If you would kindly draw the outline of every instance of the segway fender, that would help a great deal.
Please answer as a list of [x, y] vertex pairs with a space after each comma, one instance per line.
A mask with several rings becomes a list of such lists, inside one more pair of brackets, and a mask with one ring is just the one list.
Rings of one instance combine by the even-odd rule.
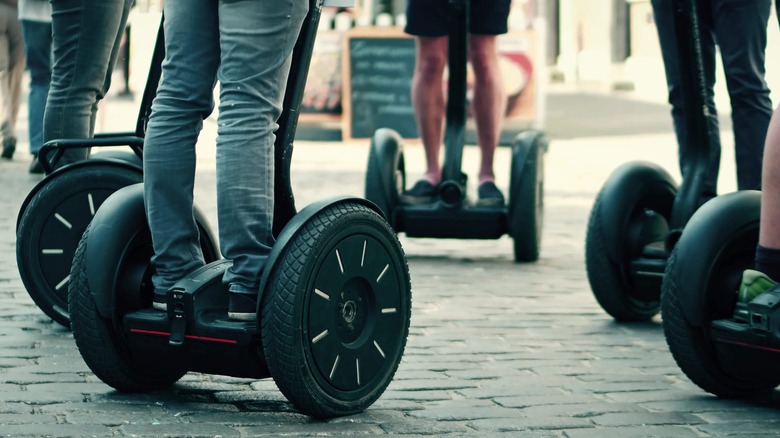
[[[541, 148], [543, 154], [547, 152], [549, 142], [547, 140], [543, 132], [539, 131], [527, 130], [516, 135], [512, 144], [512, 163], [523, 164], [517, 168], [521, 167], [524, 169], [528, 166], [536, 166], [536, 156], [529, 163], [529, 159], [532, 155], [537, 155], [537, 148]], [[511, 175], [510, 187], [519, 187], [522, 180], [523, 172], [513, 172]]]
[[[717, 197], [706, 203], [696, 211], [689, 221], [675, 249], [677, 261], [699, 257], [703, 254], [716, 254], [724, 239], [712, 239], [712, 235], [723, 236], [751, 227], [757, 229], [760, 216], [761, 191], [741, 191]], [[712, 276], [712, 263], [685, 263], [685, 269], [674, 269], [678, 265], [670, 264], [666, 267], [664, 283], [670, 281], [686, 293], [679, 297], [682, 310], [688, 323], [699, 328], [708, 321], [702, 303], [707, 302], [707, 287], [690, 287], [686, 285], [705, 285]]]
[[274, 245], [270, 253], [260, 281], [260, 301], [265, 290], [273, 267], [279, 259], [282, 251], [305, 224], [309, 221], [320, 211], [335, 204], [351, 202], [356, 202], [364, 205], [374, 211], [382, 217], [384, 216], [380, 208], [374, 203], [363, 198], [346, 196], [342, 197], [329, 198], [317, 201], [308, 205], [299, 212], [287, 223], [278, 236]]
[[366, 174], [366, 197], [372, 202], [377, 204], [383, 217], [392, 223], [393, 212], [398, 202], [398, 188], [392, 184], [394, 180], [393, 176], [401, 163], [403, 151], [403, 144], [401, 136], [394, 130], [387, 128], [380, 128], [374, 134], [371, 141], [371, 152], [369, 156], [369, 169], [374, 169], [380, 174], [376, 175]]
[[[599, 205], [603, 222], [605, 243], [609, 257], [616, 263], [620, 261], [621, 253], [625, 236], [623, 232], [626, 226], [626, 222], [630, 220], [631, 211], [647, 190], [657, 190], [661, 195], [666, 194], [669, 200], [673, 200], [676, 192], [676, 184], [670, 175], [661, 167], [651, 162], [630, 162], [622, 165], [612, 172], [602, 188], [599, 195], [601, 201]], [[671, 213], [672, 201], [666, 202], [663, 196], [657, 196], [658, 203], [653, 209], [669, 219]]]
[[96, 159], [82, 160], [57, 169], [47, 175], [33, 187], [24, 200], [21, 206], [17, 217], [16, 230], [18, 231], [21, 219], [27, 207], [30, 203], [41, 190], [45, 186], [54, 179], [67, 172], [77, 171], [87, 166], [93, 166], [97, 165], [104, 166], [114, 166], [128, 169], [136, 171], [140, 174], [142, 173], [142, 168], [129, 159], [121, 159], [114, 156]]
[[115, 284], [124, 248], [131, 242], [130, 236], [134, 236], [137, 232], [148, 231], [144, 207], [143, 192], [143, 184], [138, 183], [120, 189], [107, 198], [98, 210], [90, 224], [85, 256], [87, 278], [98, 312], [105, 318], [111, 317], [113, 313]]

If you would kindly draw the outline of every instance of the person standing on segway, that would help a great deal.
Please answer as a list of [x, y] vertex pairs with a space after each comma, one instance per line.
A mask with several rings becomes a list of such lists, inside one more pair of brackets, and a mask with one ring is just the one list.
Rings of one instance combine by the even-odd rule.
[[196, 223], [193, 217], [193, 192], [196, 158], [195, 147], [204, 120], [213, 110], [213, 92], [216, 82], [220, 82], [217, 146], [217, 197], [220, 246], [224, 257], [234, 263], [225, 273], [223, 280], [229, 287], [228, 317], [235, 320], [253, 320], [256, 315], [260, 278], [274, 241], [272, 230], [274, 203], [274, 141], [293, 49], [308, 9], [309, 1], [291, 0], [166, 0], [164, 4], [164, 28], [166, 55], [162, 68], [162, 79], [152, 106], [144, 148], [144, 201], [154, 249], [152, 260], [154, 293], [153, 308], [166, 310], [166, 293], [176, 282], [204, 264]]
[[[444, 87], [444, 71], [448, 61], [448, 33], [447, 16], [448, 0], [409, 0], [406, 13], [407, 21], [405, 32], [414, 36], [416, 40], [416, 61], [411, 92], [419, 133], [424, 146], [427, 169], [423, 177], [410, 189], [400, 195], [400, 201], [409, 204], [425, 204], [435, 201], [442, 176], [440, 153], [443, 137], [446, 103]], [[498, 143], [506, 104], [506, 98], [499, 68], [499, 55], [497, 49], [497, 35], [506, 33], [511, 0], [481, 0], [470, 8], [468, 45], [469, 59], [475, 74], [473, 102], [481, 160], [478, 177], [478, 204], [489, 206], [504, 206], [504, 196], [496, 186], [493, 168], [494, 153]]]

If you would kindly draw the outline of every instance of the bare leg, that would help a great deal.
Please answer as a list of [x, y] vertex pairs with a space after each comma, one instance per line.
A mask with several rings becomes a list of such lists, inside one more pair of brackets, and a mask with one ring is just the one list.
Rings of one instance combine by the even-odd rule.
[[427, 169], [424, 178], [434, 185], [439, 184], [441, 177], [441, 168], [439, 157], [442, 142], [445, 113], [445, 99], [443, 85], [443, 72], [447, 63], [448, 45], [448, 37], [418, 37], [416, 48], [416, 61], [412, 85], [412, 102], [415, 112], [419, 132], [425, 151]]
[[762, 176], [762, 188], [759, 243], [763, 247], [773, 249], [780, 249], [780, 130], [780, 105], [774, 112], [769, 125], [765, 143]]
[[493, 163], [494, 155], [499, 139], [504, 114], [506, 107], [506, 98], [499, 67], [499, 58], [496, 41], [498, 37], [490, 35], [471, 35], [469, 39], [469, 56], [475, 75], [473, 110], [477, 128], [478, 141], [481, 152], [481, 159], [478, 177], [478, 183], [494, 180]]

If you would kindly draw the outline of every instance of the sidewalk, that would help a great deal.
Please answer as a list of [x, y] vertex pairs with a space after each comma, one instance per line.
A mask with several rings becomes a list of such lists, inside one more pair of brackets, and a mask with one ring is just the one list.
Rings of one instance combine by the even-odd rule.
[[[659, 163], [677, 178], [676, 146], [672, 132], [642, 132], [636, 135], [554, 138], [545, 162], [545, 217], [540, 261], [528, 265], [512, 262], [512, 241], [506, 237], [495, 241], [413, 239], [400, 235], [411, 270], [413, 293], [412, 326], [403, 363], [385, 394], [363, 414], [319, 423], [297, 413], [270, 381], [256, 381], [190, 373], [170, 390], [146, 394], [119, 394], [95, 378], [79, 356], [70, 333], [44, 316], [32, 303], [18, 276], [15, 259], [15, 224], [18, 207], [38, 178], [27, 174], [27, 159], [22, 142], [13, 162], [0, 161], [0, 249], [0, 362], [0, 436], [286, 436], [396, 435], [419, 436], [603, 437], [778, 436], [780, 428], [777, 401], [730, 401], [708, 396], [685, 378], [667, 351], [659, 319], [643, 324], [617, 324], [594, 302], [584, 271], [584, 239], [589, 211], [598, 190], [612, 170], [627, 160], [644, 159]], [[322, 197], [344, 194], [362, 195], [368, 142], [349, 143], [301, 141], [296, 143], [292, 171], [298, 208]], [[207, 123], [199, 150], [199, 167], [196, 200], [215, 227], [214, 123]], [[110, 99], [102, 110], [106, 130], [115, 122], [136, 119], [134, 103]], [[724, 151], [721, 184], [725, 191], [733, 189], [733, 143], [728, 132], [723, 133]], [[406, 147], [408, 179], [416, 178], [421, 171], [422, 152], [418, 144]], [[499, 186], [506, 188], [509, 170], [509, 148], [499, 148], [496, 164]], [[623, 124], [622, 119], [601, 119], [590, 113], [594, 124]], [[476, 163], [477, 148], [465, 149], [464, 163]], [[564, 114], [574, 123], [583, 113]]]

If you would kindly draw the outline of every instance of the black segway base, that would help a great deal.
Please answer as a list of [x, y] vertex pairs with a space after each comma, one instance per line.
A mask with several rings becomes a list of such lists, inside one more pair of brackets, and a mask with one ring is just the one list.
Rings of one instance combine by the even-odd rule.
[[455, 208], [444, 205], [441, 201], [426, 205], [400, 205], [395, 213], [396, 230], [405, 232], [408, 237], [452, 238], [467, 239], [497, 239], [508, 232], [507, 225], [508, 209], [503, 206], [492, 207], [472, 206], [463, 206]]
[[189, 370], [200, 372], [250, 378], [265, 378], [270, 376], [264, 361], [257, 355], [260, 339], [256, 321], [234, 321], [227, 318], [227, 286], [222, 283], [222, 276], [231, 263], [222, 259], [205, 266], [176, 284], [168, 293], [168, 312], [148, 308], [125, 314], [123, 318], [123, 327], [129, 348], [136, 355], [152, 358], [163, 356]]

